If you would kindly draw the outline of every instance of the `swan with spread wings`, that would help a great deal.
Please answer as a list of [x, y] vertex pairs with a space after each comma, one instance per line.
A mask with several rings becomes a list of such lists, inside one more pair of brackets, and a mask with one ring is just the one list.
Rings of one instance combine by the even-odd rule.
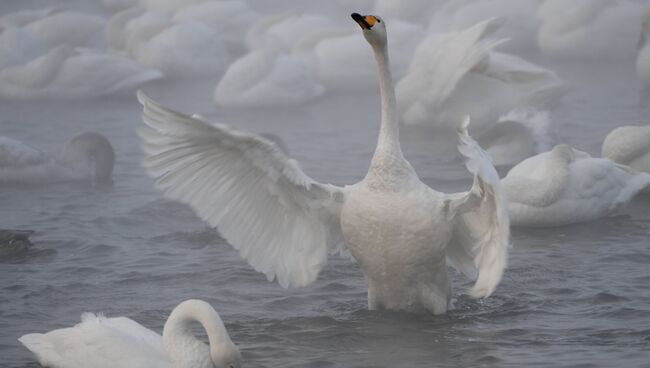
[[343, 187], [318, 183], [304, 173], [297, 163], [270, 141], [260, 136], [234, 130], [224, 124], [212, 124], [199, 117], [176, 112], [150, 99], [141, 92], [137, 95], [144, 107], [143, 118], [145, 125], [140, 131], [145, 153], [144, 166], [167, 197], [189, 204], [200, 217], [220, 232], [256, 270], [277, 281], [284, 287], [301, 287], [313, 283], [326, 264], [329, 254], [346, 248], [359, 264], [367, 282], [369, 308], [444, 313], [448, 309], [451, 291], [447, 262], [476, 281], [469, 293], [475, 297], [488, 297], [499, 284], [507, 262], [509, 223], [505, 199], [498, 176], [488, 157], [467, 133], [469, 118], [460, 126], [458, 147], [475, 179], [469, 192], [447, 194], [436, 191], [422, 183], [401, 151], [395, 94], [389, 66], [385, 23], [380, 17], [355, 13], [351, 16], [359, 25], [372, 48], [379, 68], [381, 101], [381, 125], [377, 146], [367, 174], [360, 183]]

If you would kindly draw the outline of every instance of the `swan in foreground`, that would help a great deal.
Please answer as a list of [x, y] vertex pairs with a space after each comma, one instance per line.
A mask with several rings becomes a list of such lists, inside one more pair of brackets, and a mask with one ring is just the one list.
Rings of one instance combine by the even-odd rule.
[[[90, 367], [97, 368], [129, 367], [138, 368], [241, 368], [241, 358], [239, 350], [231, 340], [219, 314], [207, 303], [200, 300], [186, 300], [178, 305], [170, 314], [164, 326], [162, 336], [155, 332], [126, 317], [109, 318], [91, 313], [81, 314], [81, 322], [73, 327], [54, 330], [44, 334], [36, 333], [28, 334], [19, 338], [20, 342], [31, 351], [42, 366], [56, 368]], [[208, 334], [209, 346], [192, 335], [192, 322], [199, 322]]]
[[296, 161], [289, 158], [272, 142], [259, 136], [234, 130], [223, 124], [211, 124], [199, 118], [174, 111], [155, 102], [141, 92], [137, 95], [144, 107], [143, 118], [145, 125], [140, 131], [145, 155], [143, 164], [167, 197], [189, 204], [200, 217], [218, 230], [256, 270], [265, 274], [269, 280], [277, 279], [282, 287], [302, 287], [313, 283], [327, 262], [328, 253], [348, 249], [359, 264], [367, 282], [369, 308], [444, 313], [448, 307], [451, 289], [446, 260], [476, 282], [469, 293], [475, 297], [487, 297], [495, 290], [506, 267], [509, 227], [506, 205], [497, 173], [484, 152], [467, 133], [468, 118], [459, 131], [459, 151], [467, 158], [466, 166], [474, 175], [474, 183], [469, 192], [447, 194], [436, 191], [422, 183], [401, 152], [396, 102], [388, 58], [385, 22], [379, 17], [354, 13], [352, 17], [362, 29], [364, 36], [373, 49], [379, 69], [381, 101], [381, 124], [377, 146], [366, 177], [357, 184], [341, 187], [316, 182], [302, 171]]
[[537, 227], [566, 225], [594, 220], [605, 216], [621, 208], [650, 183], [650, 174], [642, 173], [604, 158], [594, 158], [565, 144], [559, 144], [551, 150], [527, 159], [511, 169], [502, 181], [509, 202], [508, 209], [512, 226], [533, 226]]
[[[615, 129], [608, 134], [603, 143], [602, 148], [602, 156], [620, 164], [625, 165], [641, 172], [650, 173], [650, 125], [645, 126], [623, 126]], [[650, 187], [644, 191], [650, 193]]]
[[60, 160], [53, 159], [45, 153], [16, 140], [6, 137], [0, 136], [0, 184], [28, 183], [33, 184], [41, 184], [57, 182], [94, 179], [98, 183], [110, 182], [114, 163], [114, 151], [108, 139], [99, 133], [91, 132], [86, 132], [76, 135], [65, 144]]

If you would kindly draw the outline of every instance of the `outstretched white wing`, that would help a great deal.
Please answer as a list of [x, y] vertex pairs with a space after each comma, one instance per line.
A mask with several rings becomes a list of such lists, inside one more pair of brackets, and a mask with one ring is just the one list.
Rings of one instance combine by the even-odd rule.
[[144, 166], [156, 180], [157, 187], [163, 190], [167, 197], [189, 204], [200, 217], [218, 230], [256, 270], [265, 274], [270, 281], [276, 278], [282, 287], [300, 287], [312, 283], [326, 263], [328, 252], [342, 245], [340, 226], [340, 209], [345, 197], [345, 190], [331, 185], [319, 184], [302, 172], [295, 160], [290, 159], [272, 142], [260, 136], [236, 131], [223, 124], [210, 124], [199, 118], [186, 115], [169, 109], [153, 101], [139, 91], [138, 98], [144, 107], [143, 118], [146, 126], [140, 130], [145, 152]]
[[453, 238], [448, 248], [447, 261], [454, 267], [476, 281], [469, 294], [475, 297], [488, 297], [500, 282], [503, 272], [507, 265], [507, 257], [510, 231], [506, 197], [497, 173], [488, 156], [468, 134], [469, 117], [459, 129], [459, 151], [465, 157], [467, 169], [474, 174], [474, 182], [470, 191], [465, 195], [452, 201], [452, 205], [455, 210], [453, 214], [456, 220]]

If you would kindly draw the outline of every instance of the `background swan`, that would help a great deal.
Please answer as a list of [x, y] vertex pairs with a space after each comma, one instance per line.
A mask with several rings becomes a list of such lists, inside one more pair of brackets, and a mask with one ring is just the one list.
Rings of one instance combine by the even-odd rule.
[[317, 81], [313, 65], [309, 60], [309, 55], [302, 53], [290, 53], [274, 47], [266, 47], [251, 52], [231, 64], [216, 87], [214, 93], [214, 101], [221, 106], [246, 107], [297, 105], [316, 99], [324, 93], [324, 87]]
[[233, 54], [241, 54], [244, 50], [244, 41], [248, 29], [260, 16], [250, 6], [247, 2], [238, 0], [226, 0], [224, 1], [208, 1], [191, 5], [178, 10], [173, 14], [172, 19], [177, 22], [190, 21], [197, 21], [216, 29], [229, 52]]
[[636, 72], [639, 79], [646, 87], [650, 86], [650, 5], [645, 7], [642, 15], [641, 32], [638, 47], [638, 53], [636, 63]]
[[588, 221], [603, 217], [627, 204], [631, 199], [650, 183], [650, 174], [642, 173], [625, 166], [619, 165], [609, 159], [593, 158], [587, 154], [564, 144], [556, 145], [551, 151], [528, 158], [510, 170], [502, 182], [508, 197], [508, 208], [512, 226], [559, 226]]
[[103, 53], [88, 49], [75, 49], [65, 46], [58, 46], [44, 55], [22, 65], [16, 65], [0, 70], [0, 99], [11, 100], [70, 99], [83, 99], [116, 94], [133, 90], [145, 82], [161, 78], [161, 73], [155, 70], [144, 68], [123, 57]]
[[[642, 172], [650, 173], [650, 125], [646, 126], [625, 126], [619, 127], [610, 132], [605, 139], [602, 146], [602, 156], [620, 164], [625, 165]], [[650, 192], [650, 188], [646, 188], [645, 193]]]
[[108, 21], [106, 31], [106, 37], [112, 50], [133, 59], [140, 65], [162, 71], [165, 76], [170, 77], [188, 76], [192, 77], [217, 75], [225, 70], [230, 61], [230, 54], [218, 30], [199, 21], [191, 20], [175, 20], [167, 14], [135, 8], [129, 8], [113, 15]]
[[[128, 367], [175, 368], [241, 368], [241, 358], [238, 348], [233, 344], [219, 315], [208, 303], [200, 300], [188, 300], [179, 304], [171, 313], [164, 326], [162, 337], [155, 332], [126, 317], [108, 318], [90, 313], [82, 314], [80, 323], [73, 327], [54, 330], [44, 334], [34, 333], [21, 336], [18, 340], [33, 353], [41, 365], [54, 368], [91, 367], [96, 368]], [[200, 323], [208, 335], [209, 346], [196, 338], [192, 333], [191, 325], [194, 321]]]
[[362, 27], [364, 36], [373, 48], [379, 68], [382, 112], [381, 125], [377, 148], [367, 175], [359, 184], [343, 187], [318, 183], [303, 173], [295, 160], [290, 159], [270, 141], [259, 136], [233, 130], [222, 124], [214, 124], [169, 109], [138, 93], [144, 107], [143, 118], [146, 125], [140, 132], [144, 144], [145, 156], [144, 165], [168, 197], [189, 204], [199, 216], [220, 232], [256, 270], [285, 287], [306, 286], [313, 282], [327, 262], [328, 252], [341, 250], [346, 246], [360, 265], [367, 281], [369, 309], [380, 308], [441, 313], [448, 309], [451, 287], [445, 259], [477, 282], [469, 293], [476, 297], [485, 297], [492, 293], [500, 281], [506, 262], [509, 233], [508, 217], [497, 174], [483, 151], [466, 133], [467, 122], [459, 133], [459, 150], [467, 159], [467, 167], [475, 176], [473, 188], [467, 193], [445, 194], [434, 191], [420, 181], [400, 150], [395, 96], [388, 60], [385, 22], [381, 18], [370, 16], [363, 17], [356, 13], [351, 16]]
[[429, 36], [418, 46], [406, 76], [398, 82], [396, 91], [400, 106], [400, 115], [405, 123], [439, 126], [451, 126], [466, 114], [471, 115], [479, 133], [495, 124], [500, 116], [515, 108], [530, 107], [540, 109], [550, 108], [558, 100], [562, 90], [562, 83], [554, 73], [534, 65], [515, 56], [491, 51], [504, 40], [490, 38], [503, 24], [503, 18], [493, 18], [481, 22], [465, 30], [445, 35], [434, 34]]
[[500, 47], [502, 51], [529, 54], [537, 50], [537, 31], [540, 23], [536, 16], [536, 12], [540, 2], [536, 0], [449, 0], [435, 13], [429, 23], [429, 31], [435, 33], [459, 32], [489, 18], [502, 18], [506, 21], [494, 34], [495, 38], [500, 39], [506, 38], [510, 40]]
[[538, 44], [541, 51], [547, 56], [554, 59], [569, 60], [631, 60], [634, 56], [640, 28], [640, 5], [628, 1], [610, 0], [547, 0], [539, 7], [538, 16], [542, 22], [538, 34]]
[[535, 154], [546, 151], [552, 148], [553, 135], [551, 123], [548, 112], [523, 109], [516, 109], [502, 116], [496, 124], [478, 137], [477, 142], [487, 152], [496, 167], [510, 167]]
[[60, 160], [55, 160], [43, 152], [26, 145], [21, 142], [5, 137], [0, 136], [0, 184], [15, 183], [22, 183], [41, 184], [64, 181], [92, 179], [99, 183], [110, 181], [114, 163], [114, 151], [108, 139], [99, 133], [87, 132], [76, 135], [65, 144]]
[[314, 48], [321, 38], [328, 37], [334, 30], [334, 24], [329, 18], [311, 14], [293, 16], [285, 15], [266, 17], [259, 20], [252, 26], [246, 37], [249, 52], [233, 62], [228, 68], [215, 88], [214, 99], [217, 105], [240, 107], [283, 106], [296, 105], [311, 101], [323, 95], [325, 89], [318, 79]]

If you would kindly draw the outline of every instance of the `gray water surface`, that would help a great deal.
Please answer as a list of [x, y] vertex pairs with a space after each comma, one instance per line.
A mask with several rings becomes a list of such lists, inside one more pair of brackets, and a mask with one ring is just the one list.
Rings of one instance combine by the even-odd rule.
[[[131, 98], [72, 103], [0, 104], [0, 132], [55, 154], [69, 137], [82, 130], [95, 130], [108, 136], [115, 146], [117, 157], [113, 186], [98, 188], [82, 184], [39, 187], [0, 187], [0, 228], [35, 229], [32, 249], [0, 258], [0, 367], [35, 367], [34, 358], [15, 340], [25, 333], [42, 332], [75, 324], [83, 311], [102, 312], [109, 316], [125, 315], [160, 333], [168, 312], [180, 301], [190, 298], [204, 298], [220, 312], [232, 337], [241, 349], [247, 367], [650, 367], [650, 197], [639, 197], [620, 213], [592, 223], [554, 229], [513, 231], [510, 267], [495, 294], [486, 300], [471, 300], [463, 291], [472, 284], [454, 273], [454, 310], [441, 316], [367, 311], [365, 282], [355, 262], [334, 257], [314, 285], [304, 289], [286, 290], [252, 270], [222, 238], [198, 219], [188, 207], [162, 199], [139, 165], [142, 157], [136, 133], [141, 107]], [[320, 181], [342, 184], [356, 182], [364, 175], [375, 144], [379, 115], [378, 96], [328, 96], [322, 101], [297, 108], [217, 112], [210, 99], [214, 84], [157, 83], [145, 87], [153, 97], [184, 111], [197, 112], [248, 131], [273, 133], [281, 137], [305, 171]], [[564, 103], [554, 115], [560, 140], [596, 155], [608, 130], [624, 123], [635, 123], [648, 112], [639, 103], [638, 87], [631, 71], [608, 68], [586, 70], [577, 66], [558, 70], [569, 86]], [[408, 129], [402, 133], [403, 148], [425, 182], [441, 190], [458, 191], [468, 189], [471, 178], [449, 152], [454, 150], [443, 137], [427, 136]]]

